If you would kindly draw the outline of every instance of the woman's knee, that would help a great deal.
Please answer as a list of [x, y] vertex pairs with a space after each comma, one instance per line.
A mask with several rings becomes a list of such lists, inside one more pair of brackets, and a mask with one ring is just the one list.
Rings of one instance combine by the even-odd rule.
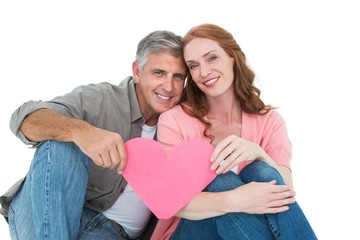
[[256, 160], [244, 167], [240, 173], [241, 178], [246, 182], [256, 181], [257, 182], [268, 182], [274, 180], [276, 180], [277, 184], [284, 184], [283, 178], [279, 172], [268, 164], [264, 162], [259, 160]]
[[204, 191], [215, 192], [227, 191], [238, 187], [244, 184], [244, 183], [240, 178], [238, 175], [231, 171], [227, 172], [228, 173], [218, 175], [206, 188]]

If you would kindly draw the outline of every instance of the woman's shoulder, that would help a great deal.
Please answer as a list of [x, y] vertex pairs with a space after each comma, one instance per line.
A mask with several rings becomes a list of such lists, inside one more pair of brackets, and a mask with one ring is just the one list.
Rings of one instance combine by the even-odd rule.
[[185, 103], [181, 103], [166, 111], [160, 114], [162, 115], [159, 115], [163, 118], [165, 117], [167, 118], [173, 116], [171, 117], [182, 118], [193, 118], [193, 117], [189, 115], [189, 114], [185, 112], [184, 108], [191, 108]]
[[182, 128], [189, 128], [189, 129], [193, 127], [196, 128], [201, 128], [202, 124], [198, 119], [188, 114], [184, 109], [185, 108], [189, 107], [188, 105], [184, 104], [179, 104], [168, 110], [160, 114], [158, 125], [169, 125], [174, 124], [179, 127]]
[[270, 109], [268, 112], [260, 114], [254, 114], [243, 112], [242, 117], [243, 115], [243, 121], [251, 121], [255, 123], [256, 122], [259, 124], [269, 123], [282, 122], [280, 123], [284, 122], [284, 120], [280, 113], [275, 109]]

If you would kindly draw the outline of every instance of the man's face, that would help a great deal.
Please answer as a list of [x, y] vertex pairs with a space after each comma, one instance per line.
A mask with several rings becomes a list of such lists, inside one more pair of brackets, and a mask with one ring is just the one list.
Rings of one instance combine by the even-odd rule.
[[186, 72], [186, 68], [181, 58], [176, 58], [168, 53], [161, 53], [159, 54], [152, 54], [148, 56], [148, 61], [145, 65], [143, 70], [140, 70], [136, 60], [133, 64], [133, 75], [135, 80], [137, 96], [142, 114], [147, 124], [152, 125], [156, 124], [158, 115], [174, 106], [179, 102], [182, 95]]

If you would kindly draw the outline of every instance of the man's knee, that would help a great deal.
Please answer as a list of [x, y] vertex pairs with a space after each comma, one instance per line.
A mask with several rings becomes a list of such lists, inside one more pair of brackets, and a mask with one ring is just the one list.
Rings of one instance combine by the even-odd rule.
[[44, 158], [49, 160], [55, 163], [55, 164], [64, 165], [67, 167], [75, 167], [78, 165], [84, 166], [88, 171], [92, 163], [91, 159], [82, 152], [77, 145], [71, 142], [46, 141], [43, 141], [37, 149], [35, 155], [34, 160], [44, 159]]

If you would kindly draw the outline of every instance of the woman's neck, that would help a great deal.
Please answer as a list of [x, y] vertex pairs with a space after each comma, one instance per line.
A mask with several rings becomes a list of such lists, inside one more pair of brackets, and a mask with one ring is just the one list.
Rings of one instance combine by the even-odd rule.
[[237, 123], [241, 122], [241, 110], [240, 103], [236, 100], [234, 96], [231, 96], [227, 95], [229, 96], [224, 96], [216, 98], [208, 99], [209, 105], [209, 111], [207, 115], [208, 120], [209, 120], [211, 124], [213, 120], [219, 121], [225, 124], [231, 124], [235, 122]]
[[207, 116], [207, 120], [211, 123], [210, 134], [214, 137], [214, 141], [212, 143], [214, 147], [221, 141], [225, 138], [231, 135], [235, 135], [241, 137], [242, 121], [242, 113], [241, 109], [240, 104], [234, 97], [230, 98], [221, 98], [209, 100], [209, 111]]

